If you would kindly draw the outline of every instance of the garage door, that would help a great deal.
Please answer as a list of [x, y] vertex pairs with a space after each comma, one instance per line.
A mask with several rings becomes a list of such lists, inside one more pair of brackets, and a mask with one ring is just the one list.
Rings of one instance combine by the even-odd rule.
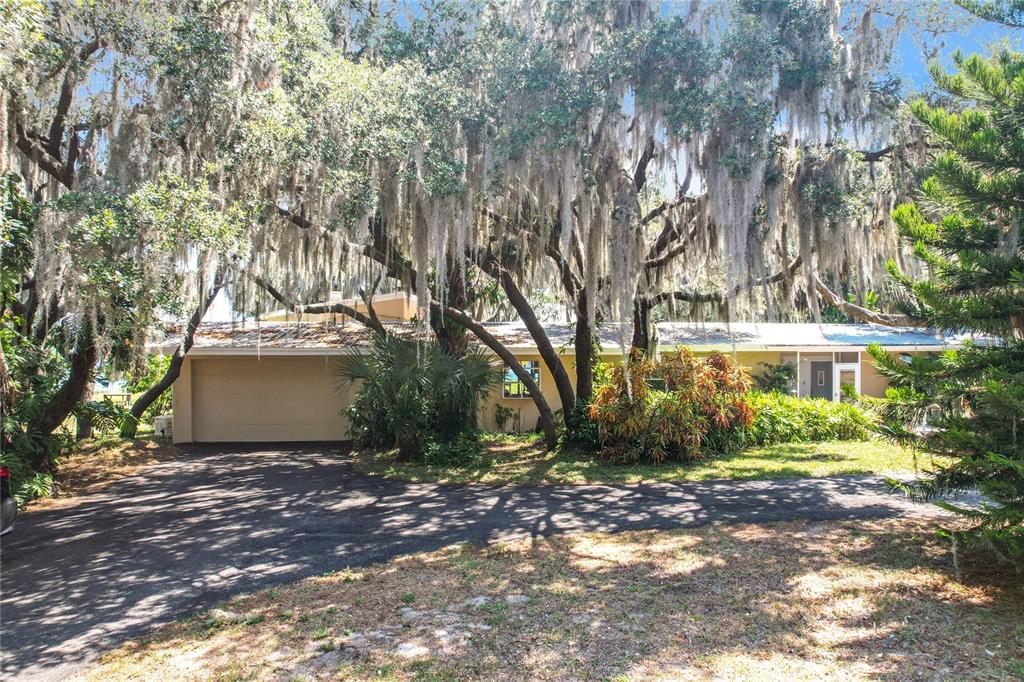
[[352, 402], [352, 392], [340, 396], [334, 371], [336, 360], [323, 357], [265, 357], [260, 359], [249, 357], [227, 358], [196, 358], [192, 360], [192, 404], [193, 440], [200, 442], [233, 442], [346, 440], [347, 419], [341, 414]]

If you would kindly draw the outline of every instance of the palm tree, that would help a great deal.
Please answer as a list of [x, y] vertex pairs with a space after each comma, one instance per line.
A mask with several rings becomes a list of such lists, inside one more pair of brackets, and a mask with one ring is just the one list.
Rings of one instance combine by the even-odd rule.
[[413, 459], [421, 456], [426, 445], [431, 442], [446, 443], [476, 431], [479, 401], [500, 381], [500, 371], [481, 350], [472, 350], [460, 356], [446, 354], [438, 343], [423, 342], [388, 334], [375, 334], [368, 355], [344, 357], [336, 370], [340, 390], [347, 390], [356, 383], [360, 384], [359, 393], [349, 412], [351, 434], [357, 445], [365, 447], [397, 447], [402, 458]]

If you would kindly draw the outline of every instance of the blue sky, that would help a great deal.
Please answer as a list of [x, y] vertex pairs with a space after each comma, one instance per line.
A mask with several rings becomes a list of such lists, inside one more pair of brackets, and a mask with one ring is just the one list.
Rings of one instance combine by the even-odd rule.
[[922, 11], [928, 7], [937, 7], [948, 10], [951, 16], [968, 22], [955, 31], [938, 36], [918, 36], [911, 30], [903, 32], [897, 43], [892, 71], [903, 79], [904, 93], [920, 91], [930, 86], [932, 82], [927, 70], [926, 49], [937, 48], [939, 61], [949, 69], [952, 64], [951, 54], [958, 49], [965, 53], [987, 53], [992, 45], [1005, 42], [1013, 49], [1021, 50], [1023, 32], [997, 24], [970, 17], [952, 3], [940, 2], [911, 2], [907, 0], [896, 0], [889, 3], [894, 7], [908, 7], [913, 11]]

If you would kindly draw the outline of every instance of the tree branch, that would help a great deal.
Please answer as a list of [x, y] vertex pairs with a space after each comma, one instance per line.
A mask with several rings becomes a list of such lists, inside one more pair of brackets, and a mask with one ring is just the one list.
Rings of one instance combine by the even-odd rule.
[[315, 304], [306, 306], [298, 304], [286, 296], [270, 283], [261, 277], [249, 272], [245, 273], [254, 283], [265, 291], [287, 309], [298, 314], [324, 314], [339, 313], [348, 316], [367, 327], [382, 334], [387, 335], [386, 330], [376, 315], [368, 316], [343, 303], [335, 303]]
[[814, 284], [816, 290], [823, 300], [848, 316], [865, 322], [887, 326], [925, 326], [901, 314], [889, 314], [876, 312], [844, 300], [829, 288], [815, 275]]
[[216, 297], [225, 284], [223, 268], [218, 268], [214, 280], [212, 288], [201, 299], [188, 320], [181, 342], [174, 352], [168, 367], [163, 376], [134, 401], [130, 409], [131, 417], [121, 424], [121, 437], [132, 438], [136, 436], [139, 422], [146, 411], [179, 377], [185, 358], [194, 344], [195, 333]]
[[61, 165], [60, 161], [52, 158], [46, 150], [40, 147], [32, 140], [20, 121], [15, 121], [15, 144], [20, 151], [47, 174], [69, 189], [72, 187], [73, 177], [67, 174], [67, 169]]
[[692, 181], [693, 168], [689, 167], [683, 182], [678, 189], [675, 199], [672, 202], [664, 201], [645, 215], [641, 220], [641, 225], [647, 225], [668, 210], [676, 207], [684, 203], [696, 203], [703, 197], [691, 197], [686, 194]]
[[[652, 307], [669, 300], [684, 301], [694, 303], [705, 303], [709, 302], [722, 303], [726, 297], [720, 292], [697, 292], [677, 290], [678, 291], [661, 292], [653, 296], [645, 297], [641, 303]], [[732, 294], [736, 296], [746, 289], [779, 282], [795, 274], [802, 264], [802, 258], [797, 256], [787, 269], [750, 283], [749, 287], [738, 285], [733, 288]]]
[[537, 318], [535, 312], [509, 271], [502, 267], [495, 257], [487, 254], [480, 254], [476, 260], [477, 265], [500, 284], [536, 344], [538, 351], [554, 380], [564, 410], [567, 414], [575, 405], [575, 393], [565, 368], [557, 352], [552, 345], [543, 326]]
[[858, 152], [861, 156], [861, 160], [872, 163], [880, 160], [895, 149], [895, 145], [890, 145], [880, 150], [872, 151], [862, 150]]
[[633, 173], [633, 182], [636, 192], [640, 192], [644, 187], [647, 181], [647, 169], [655, 154], [655, 142], [653, 137], [649, 137], [643, 150]]
[[313, 223], [307, 219], [279, 206], [275, 206], [277, 212], [280, 217], [282, 217], [301, 229], [308, 230], [313, 229]]

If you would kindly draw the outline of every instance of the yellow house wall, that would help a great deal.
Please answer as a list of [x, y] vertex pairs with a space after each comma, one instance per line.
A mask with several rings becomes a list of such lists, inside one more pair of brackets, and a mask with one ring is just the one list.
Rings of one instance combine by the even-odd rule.
[[[499, 384], [482, 403], [478, 419], [481, 427], [488, 430], [498, 430], [495, 416], [497, 404], [513, 410], [515, 414], [506, 424], [505, 431], [533, 432], [540, 414], [532, 398], [503, 398], [502, 388]], [[552, 411], [557, 412], [562, 406], [554, 380], [539, 354], [515, 354], [520, 362], [535, 360], [540, 362], [541, 382], [541, 390]], [[574, 389], [576, 384], [574, 356], [566, 355], [561, 357], [561, 362], [569, 376]], [[495, 358], [496, 364], [501, 362]], [[518, 422], [518, 430], [514, 427]]]
[[[740, 365], [749, 369], [752, 376], [763, 374], [765, 372], [765, 368], [762, 363], [767, 364], [780, 364], [783, 360], [783, 353], [776, 351], [737, 351], [735, 355], [736, 362]], [[791, 358], [786, 357], [786, 361], [795, 362], [795, 352]]]

